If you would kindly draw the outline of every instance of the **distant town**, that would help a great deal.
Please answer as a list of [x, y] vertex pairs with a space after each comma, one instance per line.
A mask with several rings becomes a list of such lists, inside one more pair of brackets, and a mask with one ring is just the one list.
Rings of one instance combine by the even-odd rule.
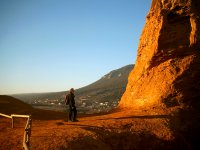
[[[119, 100], [120, 99], [116, 100], [92, 100], [92, 96], [88, 95], [84, 97], [80, 97], [76, 99], [76, 105], [79, 112], [79, 113], [90, 114], [103, 112], [107, 112], [117, 107]], [[69, 106], [65, 105], [64, 95], [63, 98], [53, 99], [48, 99], [48, 98], [44, 100], [45, 99], [34, 98], [36, 99], [30, 102], [30, 103], [33, 107], [38, 108], [52, 110], [61, 111], [65, 111], [69, 108], [67, 107]]]

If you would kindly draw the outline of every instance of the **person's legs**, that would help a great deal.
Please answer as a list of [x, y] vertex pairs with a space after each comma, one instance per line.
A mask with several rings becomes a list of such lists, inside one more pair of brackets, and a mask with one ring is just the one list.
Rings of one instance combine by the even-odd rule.
[[77, 121], [77, 117], [76, 119], [77, 115], [77, 111], [75, 106], [73, 112], [73, 121]]
[[72, 111], [73, 111], [71, 107], [69, 107], [69, 108], [68, 121], [72, 121]]

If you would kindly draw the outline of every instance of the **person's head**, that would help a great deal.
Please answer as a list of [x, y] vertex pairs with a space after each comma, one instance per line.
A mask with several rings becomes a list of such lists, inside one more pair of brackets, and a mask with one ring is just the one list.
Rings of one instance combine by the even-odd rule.
[[74, 94], [74, 90], [75, 92], [74, 88], [72, 88], [69, 90], [71, 91], [69, 92]]

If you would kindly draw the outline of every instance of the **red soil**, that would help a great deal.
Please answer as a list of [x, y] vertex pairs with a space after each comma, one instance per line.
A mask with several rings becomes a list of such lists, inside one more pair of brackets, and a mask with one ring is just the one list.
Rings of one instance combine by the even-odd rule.
[[[118, 149], [161, 149], [181, 148], [188, 144], [185, 144], [182, 146], [175, 141], [173, 133], [170, 127], [170, 118], [173, 117], [166, 114], [158, 113], [151, 111], [146, 110], [142, 111], [136, 110], [134, 111], [123, 111], [115, 112], [110, 114], [91, 116], [79, 117], [79, 122], [67, 122], [65, 118], [60, 119], [56, 120], [52, 120], [48, 119], [44, 120], [44, 115], [39, 121], [39, 116], [36, 116], [37, 119], [33, 119], [31, 140], [30, 144], [30, 148], [35, 150], [58, 149], [74, 149], [72, 150], [87, 149], [109, 150]], [[11, 120], [7, 118], [0, 117], [0, 149], [4, 150], [11, 149], [15, 149], [17, 150], [22, 149], [23, 134], [26, 121], [25, 119], [16, 118], [15, 126], [12, 130], [11, 125]]]

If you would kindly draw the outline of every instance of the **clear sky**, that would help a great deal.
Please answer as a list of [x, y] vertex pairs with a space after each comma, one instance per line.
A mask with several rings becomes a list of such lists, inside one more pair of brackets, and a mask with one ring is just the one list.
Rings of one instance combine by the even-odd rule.
[[1, 0], [0, 3], [0, 94], [28, 93], [65, 91], [71, 87], [78, 88], [85, 86], [97, 80], [110, 71], [117, 69], [126, 65], [135, 63], [139, 39], [145, 23], [145, 18], [150, 8], [151, 0]]

